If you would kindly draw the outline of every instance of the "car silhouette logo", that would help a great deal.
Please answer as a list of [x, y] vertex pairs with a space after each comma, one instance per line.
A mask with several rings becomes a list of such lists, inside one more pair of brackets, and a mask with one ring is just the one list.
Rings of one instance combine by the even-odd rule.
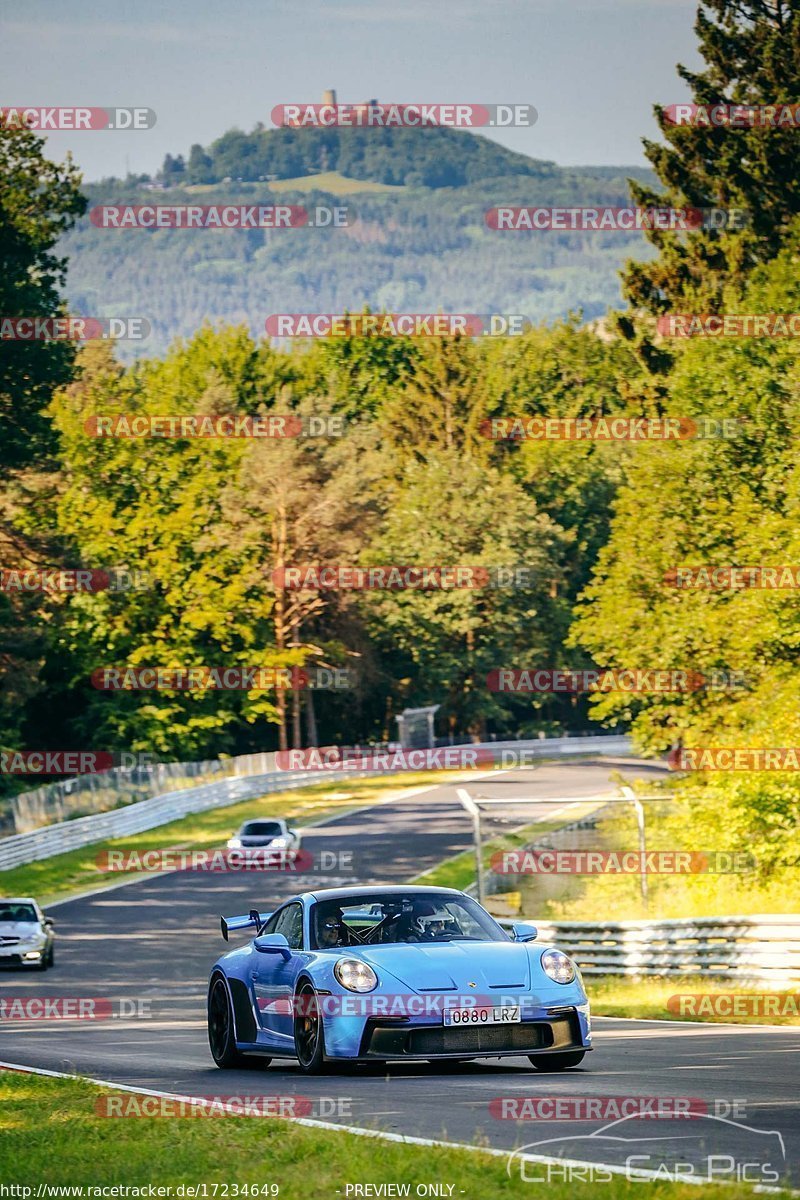
[[472, 988], [478, 987], [476, 982], [468, 981], [468, 986]]

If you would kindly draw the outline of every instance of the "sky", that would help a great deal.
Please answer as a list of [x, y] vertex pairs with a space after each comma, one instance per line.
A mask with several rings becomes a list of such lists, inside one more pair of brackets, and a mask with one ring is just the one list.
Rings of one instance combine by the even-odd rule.
[[492, 132], [498, 141], [522, 153], [563, 164], [645, 164], [641, 138], [658, 136], [651, 106], [686, 100], [687, 91], [674, 70], [678, 61], [692, 68], [698, 64], [693, 27], [696, 0], [135, 0], [70, 0], [64, 5], [51, 0], [0, 0], [0, 105], [139, 106], [156, 110], [157, 122], [150, 130], [62, 132], [48, 136], [48, 156], [61, 160], [69, 150], [89, 180], [157, 170], [166, 153], [187, 153], [192, 143], [207, 144], [232, 126], [248, 130], [261, 120], [269, 127], [274, 104], [319, 101], [323, 89], [335, 88], [340, 102], [374, 98], [399, 102], [528, 103], [540, 114], [533, 128]]

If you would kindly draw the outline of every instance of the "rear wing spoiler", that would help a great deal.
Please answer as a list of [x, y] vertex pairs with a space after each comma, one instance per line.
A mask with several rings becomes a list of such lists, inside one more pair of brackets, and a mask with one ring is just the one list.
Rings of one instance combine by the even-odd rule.
[[272, 913], [261, 913], [252, 908], [247, 916], [221, 917], [221, 931], [223, 939], [227, 942], [229, 938], [229, 933], [253, 928], [258, 936]]

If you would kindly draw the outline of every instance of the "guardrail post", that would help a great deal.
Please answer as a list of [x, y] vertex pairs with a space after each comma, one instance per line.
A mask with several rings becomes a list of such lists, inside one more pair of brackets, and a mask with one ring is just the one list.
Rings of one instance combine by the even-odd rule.
[[624, 785], [620, 789], [626, 797], [632, 801], [636, 813], [641, 861], [642, 868], [640, 874], [640, 888], [644, 909], [648, 912], [649, 904], [649, 895], [646, 865], [646, 832], [644, 807], [634, 791], [630, 786]]
[[477, 898], [480, 905], [485, 905], [485, 880], [482, 853], [482, 837], [480, 813], [480, 808], [465, 789], [457, 788], [457, 794], [463, 806], [472, 818], [476, 863]]

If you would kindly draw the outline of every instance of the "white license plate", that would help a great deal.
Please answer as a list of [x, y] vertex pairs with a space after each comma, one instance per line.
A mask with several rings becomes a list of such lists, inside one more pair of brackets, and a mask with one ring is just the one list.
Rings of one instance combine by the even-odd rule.
[[443, 1013], [443, 1020], [445, 1025], [460, 1026], [477, 1026], [495, 1024], [519, 1023], [521, 1019], [520, 1006], [477, 1006], [471, 1007], [445, 1009]]

